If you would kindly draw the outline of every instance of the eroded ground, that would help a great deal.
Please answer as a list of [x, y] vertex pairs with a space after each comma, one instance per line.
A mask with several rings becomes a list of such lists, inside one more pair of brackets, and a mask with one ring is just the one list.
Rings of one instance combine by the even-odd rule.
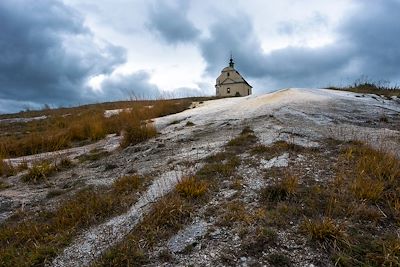
[[[290, 89], [262, 96], [215, 100], [197, 104], [196, 108], [155, 120], [160, 136], [146, 142], [120, 150], [114, 146], [99, 145], [90, 153], [86, 150], [78, 155], [70, 153], [74, 165], [55, 173], [44, 182], [38, 184], [24, 183], [21, 179], [24, 173], [2, 179], [7, 186], [0, 191], [1, 217], [6, 225], [11, 218], [14, 224], [20, 220], [18, 216], [9, 217], [22, 211], [30, 216], [36, 216], [32, 211], [53, 210], [84, 188], [97, 189], [110, 187], [115, 180], [125, 175], [137, 174], [147, 178], [146, 186], [139, 190], [132, 206], [108, 216], [79, 230], [63, 247], [40, 262], [55, 266], [72, 266], [96, 264], [101, 265], [109, 263], [101, 256], [112, 248], [130, 240], [141, 248], [142, 257], [136, 257], [137, 264], [195, 266], [267, 265], [324, 266], [335, 265], [328, 253], [299, 231], [308, 209], [300, 207], [311, 203], [301, 203], [299, 209], [291, 210], [291, 202], [285, 199], [277, 203], [266, 200], [262, 190], [291, 175], [296, 175], [300, 187], [313, 187], [333, 182], [338, 172], [337, 162], [346, 145], [343, 141], [358, 140], [399, 156], [400, 103], [398, 99], [386, 99], [381, 97], [326, 90]], [[196, 175], [208, 180], [212, 186], [205, 199], [190, 203], [190, 215], [183, 218], [172, 231], [160, 234], [156, 243], [146, 242], [142, 244], [135, 237], [129, 240], [129, 234], [137, 235], [153, 206], [174, 192], [175, 185], [183, 178]], [[237, 157], [229, 172], [205, 172], [204, 168], [212, 164], [228, 164], [233, 156]], [[247, 128], [254, 132], [254, 139], [230, 146], [228, 142], [241, 136], [242, 129]], [[230, 157], [211, 157], [219, 152], [228, 153]]]

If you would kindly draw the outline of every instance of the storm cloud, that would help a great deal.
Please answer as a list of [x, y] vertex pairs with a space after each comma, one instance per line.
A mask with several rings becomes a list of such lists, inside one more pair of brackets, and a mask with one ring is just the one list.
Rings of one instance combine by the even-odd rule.
[[[228, 53], [232, 51], [242, 73], [251, 79], [264, 81], [266, 86], [278, 88], [290, 86], [322, 86], [330, 84], [337, 84], [344, 81], [353, 81], [362, 76], [366, 76], [373, 80], [386, 80], [397, 84], [400, 80], [400, 37], [400, 18], [398, 14], [400, 7], [400, 1], [396, 0], [378, 1], [372, 3], [359, 1], [358, 6], [352, 13], [347, 15], [345, 19], [336, 30], [337, 38], [333, 43], [317, 47], [312, 47], [291, 45], [265, 53], [262, 49], [261, 43], [256, 34], [250, 18], [240, 13], [241, 21], [237, 23], [237, 16], [226, 16], [210, 27], [211, 35], [200, 43], [200, 49], [203, 57], [207, 63], [206, 71], [211, 75], [227, 63]], [[283, 34], [289, 34], [298, 28], [290, 24], [281, 24], [285, 27], [277, 29]], [[325, 24], [324, 18], [320, 16], [316, 18]], [[227, 25], [237, 25], [237, 27], [227, 27]]]
[[119, 74], [108, 77], [101, 82], [100, 86], [101, 90], [98, 95], [98, 99], [102, 99], [105, 101], [125, 99], [153, 99], [157, 98], [162, 94], [156, 85], [150, 83], [150, 76], [148, 72], [143, 71], [139, 71], [134, 73], [128, 74]]
[[266, 1], [223, 0], [219, 1], [149, 0], [99, 0], [95, 2], [88, 0], [1, 0], [0, 5], [0, 113], [16, 111], [22, 108], [36, 108], [48, 104], [53, 107], [132, 98], [153, 98], [209, 94], [214, 92], [215, 79], [228, 63], [229, 56], [232, 51], [237, 68], [254, 87], [254, 92], [259, 93], [287, 87], [318, 87], [350, 83], [363, 76], [376, 81], [386, 80], [400, 85], [400, 31], [400, 0], [350, 1], [343, 0], [331, 1], [306, 0], [302, 3], [285, 0], [274, 3]]
[[91, 98], [91, 92], [84, 86], [89, 77], [102, 73], [107, 74], [112, 72], [116, 67], [126, 61], [126, 53], [124, 49], [104, 41], [96, 40], [91, 32], [84, 24], [82, 16], [74, 10], [58, 1], [48, 0], [8, 0], [0, 2], [0, 98], [19, 102], [31, 101], [39, 103], [60, 104], [68, 104], [82, 102]]
[[200, 33], [200, 32], [187, 17], [188, 5], [187, 1], [178, 0], [177, 2], [173, 3], [174, 2], [157, 1], [151, 8], [149, 14], [149, 29], [153, 31], [168, 43], [172, 44], [176, 44], [181, 43], [190, 42], [196, 39]]

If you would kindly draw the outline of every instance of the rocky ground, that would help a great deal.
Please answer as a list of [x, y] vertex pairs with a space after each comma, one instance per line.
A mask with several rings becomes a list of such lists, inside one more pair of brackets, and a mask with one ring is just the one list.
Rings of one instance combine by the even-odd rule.
[[[149, 259], [146, 264], [152, 266], [229, 266], [236, 265], [247, 266], [268, 265], [283, 266], [287, 265], [302, 266], [333, 266], [332, 262], [323, 249], [310, 243], [304, 235], [299, 234], [299, 222], [295, 220], [269, 224], [266, 230], [258, 218], [266, 216], [260, 190], [282, 178], [289, 169], [298, 176], [301, 184], [330, 182], [333, 178], [341, 144], [331, 140], [359, 140], [377, 148], [384, 149], [398, 156], [400, 152], [400, 99], [390, 99], [383, 97], [328, 90], [304, 89], [288, 89], [265, 95], [223, 99], [196, 103], [192, 108], [181, 113], [159, 118], [154, 121], [159, 133], [158, 137], [143, 143], [123, 149], [117, 148], [119, 137], [113, 136], [89, 148], [77, 151], [60, 152], [73, 159], [75, 165], [54, 175], [44, 183], [35, 185], [23, 183], [21, 179], [22, 173], [5, 179], [8, 187], [0, 191], [0, 217], [3, 222], [17, 211], [53, 209], [80, 189], [90, 186], [98, 187], [111, 185], [113, 181], [123, 175], [135, 173], [150, 176], [152, 180], [147, 189], [143, 191], [135, 204], [125, 213], [82, 231], [64, 250], [47, 265], [56, 266], [88, 266], [105, 252], [123, 240], [149, 212], [153, 204], [171, 192], [182, 177], [193, 175], [203, 167], [210, 155], [227, 150], [227, 143], [238, 136], [245, 127], [251, 128], [257, 141], [237, 152], [240, 162], [234, 174], [219, 180], [217, 189], [212, 190], [206, 203], [199, 206], [192, 212], [191, 221], [176, 233], [162, 240], [148, 251]], [[300, 149], [278, 149], [275, 154], [251, 153], [256, 146], [272, 146], [280, 141], [294, 145]], [[29, 161], [38, 157], [11, 160], [12, 162]], [[257, 241], [261, 231], [265, 238], [261, 243]], [[48, 153], [40, 157], [52, 157], [56, 154]], [[94, 154], [94, 157], [81, 158], [88, 154]]]

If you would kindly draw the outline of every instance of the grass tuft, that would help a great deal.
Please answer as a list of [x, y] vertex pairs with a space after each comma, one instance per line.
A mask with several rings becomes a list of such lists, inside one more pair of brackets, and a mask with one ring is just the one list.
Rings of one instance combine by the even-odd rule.
[[176, 191], [181, 195], [186, 198], [198, 198], [203, 196], [207, 193], [209, 185], [206, 181], [200, 181], [198, 180], [194, 177], [186, 177], [188, 178], [184, 178], [179, 182], [176, 187]]
[[336, 246], [338, 242], [343, 243], [348, 243], [347, 235], [342, 226], [338, 225], [333, 219], [329, 218], [325, 218], [316, 220], [306, 219], [301, 226], [302, 230], [309, 235], [312, 240], [320, 242], [323, 244], [327, 244]]
[[266, 202], [272, 203], [276, 203], [280, 201], [283, 201], [295, 195], [297, 191], [299, 186], [298, 177], [294, 175], [289, 175], [285, 177], [284, 177], [280, 182], [274, 185], [267, 186], [267, 187], [261, 190], [261, 199], [265, 201]]
[[114, 182], [112, 186], [113, 191], [118, 194], [124, 194], [129, 193], [135, 190], [139, 189], [143, 182], [143, 178], [137, 175], [131, 175], [129, 176], [124, 176], [120, 178], [115, 181]]
[[16, 169], [12, 166], [13, 165], [0, 157], [0, 177], [4, 176], [6, 177], [11, 176], [16, 174]]
[[243, 149], [256, 143], [257, 142], [257, 138], [254, 134], [254, 132], [250, 127], [246, 126], [242, 131], [239, 136], [230, 140], [227, 144], [228, 147], [234, 148], [239, 151], [236, 152], [243, 152]]
[[51, 162], [47, 161], [40, 161], [42, 162], [37, 162], [35, 163], [28, 169], [28, 173], [26, 174], [22, 177], [22, 181], [32, 183], [37, 183], [45, 181], [57, 170], [56, 168]]
[[137, 123], [132, 123], [129, 125], [127, 125], [125, 129], [123, 134], [123, 138], [120, 145], [124, 148], [130, 145], [134, 145], [144, 141], [153, 137], [157, 135], [157, 132], [154, 126], [150, 124], [148, 125], [141, 125]]

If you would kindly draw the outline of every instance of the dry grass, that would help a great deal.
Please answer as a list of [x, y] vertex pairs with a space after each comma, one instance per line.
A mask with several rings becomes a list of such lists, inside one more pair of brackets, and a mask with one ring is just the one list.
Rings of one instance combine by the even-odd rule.
[[201, 180], [196, 179], [196, 177], [187, 177], [185, 178], [184, 178], [178, 183], [176, 187], [176, 191], [181, 195], [186, 198], [198, 198], [203, 196], [207, 193], [209, 186], [208, 182]]
[[369, 200], [374, 202], [377, 201], [383, 197], [384, 188], [385, 186], [383, 181], [369, 178], [358, 177], [354, 179], [355, 180], [351, 183], [350, 188], [351, 192], [357, 197], [361, 199]]
[[343, 87], [336, 87], [332, 86], [327, 88], [328, 89], [339, 90], [349, 91], [357, 93], [368, 94], [372, 94], [388, 96], [400, 96], [400, 88], [397, 86], [387, 86], [386, 84], [378, 82], [368, 81], [363, 81], [359, 80], [361, 81], [357, 81], [352, 85], [347, 86]]
[[[191, 102], [189, 98], [179, 100], [134, 101], [121, 103], [121, 106], [105, 105], [95, 105], [66, 109], [55, 110], [40, 113], [49, 115], [48, 119], [31, 121], [26, 123], [22, 123], [0, 124], [0, 146], [0, 155], [7, 157], [16, 157], [58, 150], [89, 143], [94, 142], [103, 138], [108, 134], [125, 132], [126, 136], [123, 142], [123, 146], [137, 143], [152, 137], [156, 134], [154, 127], [151, 124], [143, 125], [143, 122], [153, 118], [180, 112], [188, 108]], [[109, 108], [122, 108], [127, 110], [108, 118], [104, 118], [104, 111]]]
[[179, 194], [174, 192], [155, 203], [150, 213], [144, 217], [142, 222], [120, 243], [104, 254], [93, 266], [141, 266], [144, 264], [148, 263], [147, 250], [159, 242], [159, 240], [168, 238], [181, 229], [185, 224], [189, 222], [191, 213], [193, 209], [193, 204]]
[[8, 161], [4, 160], [0, 157], [0, 177], [4, 176], [6, 177], [10, 176], [15, 175], [16, 171], [15, 169]]
[[0, 190], [6, 189], [10, 187], [10, 186], [7, 182], [0, 180]]
[[132, 175], [128, 176], [124, 176], [120, 178], [115, 181], [114, 182], [112, 186], [113, 191], [119, 194], [129, 193], [139, 189], [143, 182], [143, 177], [141, 177], [137, 175]]
[[345, 231], [343, 226], [340, 225], [330, 218], [323, 218], [315, 220], [306, 219], [301, 226], [302, 230], [308, 235], [309, 235], [312, 240], [317, 241], [325, 245], [325, 244], [332, 245], [336, 247], [338, 242], [345, 244], [348, 243], [347, 239], [347, 235]]
[[[207, 193], [217, 188], [220, 178], [229, 177], [234, 174], [235, 170], [240, 164], [240, 159], [233, 153], [229, 147], [226, 147], [228, 151], [221, 152], [211, 156], [206, 159], [206, 164], [193, 176], [186, 177], [176, 186], [175, 190], [155, 203], [151, 210], [127, 237], [120, 243], [105, 253], [93, 266], [140, 266], [150, 263], [148, 252], [162, 240], [166, 240], [175, 234], [191, 221], [191, 215], [195, 209], [199, 208], [207, 199]], [[228, 222], [236, 220], [249, 223], [255, 217], [246, 211], [245, 206], [241, 203], [230, 203], [227, 207], [227, 212], [222, 215], [222, 220]], [[169, 255], [160, 255], [168, 260], [170, 259]], [[189, 251], [193, 247], [188, 247]]]
[[235, 154], [228, 152], [221, 152], [206, 158], [207, 163], [197, 172], [197, 175], [203, 178], [208, 179], [212, 179], [224, 177], [229, 177], [234, 175], [236, 169], [240, 164], [240, 160]]
[[32, 165], [28, 170], [28, 173], [26, 174], [22, 177], [22, 181], [32, 183], [37, 183], [45, 181], [53, 174], [57, 171], [57, 168], [51, 162], [47, 161], [40, 161], [42, 162], [37, 162]]
[[221, 207], [222, 213], [219, 218], [217, 222], [218, 226], [231, 226], [236, 223], [242, 223], [245, 225], [249, 225], [254, 221], [254, 217], [253, 214], [248, 211], [244, 203], [240, 201], [232, 201], [227, 203]]
[[[332, 165], [319, 165], [320, 170], [330, 169], [329, 174], [333, 179], [322, 181], [310, 179], [307, 172], [303, 172], [299, 167], [290, 165], [287, 170], [277, 170], [274, 176], [284, 178], [260, 191], [261, 206], [265, 214], [262, 218], [257, 220], [257, 225], [273, 227], [288, 230], [293, 229], [288, 224], [300, 226], [300, 232], [309, 238], [311, 246], [319, 243], [338, 266], [399, 266], [400, 250], [398, 237], [393, 238], [393, 233], [400, 224], [400, 161], [394, 156], [383, 151], [377, 150], [358, 142], [338, 143], [333, 146], [327, 143], [327, 148], [332, 150], [329, 156], [338, 160], [323, 163]], [[270, 157], [281, 153], [289, 147], [283, 143], [269, 147], [259, 146], [253, 148], [252, 153]], [[303, 150], [302, 154], [309, 153], [315, 158], [326, 156], [326, 150]], [[313, 162], [314, 166], [319, 162]]]
[[84, 162], [88, 161], [90, 162], [99, 160], [111, 154], [107, 151], [102, 149], [94, 149], [90, 151], [89, 152], [89, 153], [84, 154], [77, 157], [77, 158], [80, 162]]
[[286, 200], [290, 198], [295, 195], [298, 189], [299, 185], [299, 180], [297, 176], [292, 174], [286, 174], [286, 176], [280, 181], [276, 184], [268, 186], [261, 190], [261, 198], [264, 202], [271, 203], [277, 203], [277, 202]]
[[120, 144], [123, 148], [128, 146], [137, 144], [153, 137], [157, 135], [157, 132], [155, 128], [152, 124], [140, 125], [140, 121], [135, 123], [131, 123], [126, 126], [123, 132], [123, 138]]
[[90, 226], [101, 222], [105, 219], [109, 217], [125, 211], [136, 199], [136, 192], [143, 189], [145, 179], [142, 177], [124, 177], [115, 182], [111, 189], [85, 189], [77, 193], [68, 200], [63, 203], [55, 210], [51, 212], [43, 211], [38, 214], [15, 223], [11, 222], [0, 226], [0, 266], [42, 266], [49, 262], [60, 250], [68, 244], [77, 233]]
[[269, 159], [280, 155], [285, 152], [300, 152], [305, 150], [306, 149], [302, 147], [293, 143], [291, 143], [284, 141], [275, 141], [271, 146], [259, 145], [256, 146], [251, 149], [250, 153], [254, 155], [260, 155], [265, 157]]
[[230, 149], [236, 151], [237, 153], [241, 153], [242, 152], [250, 146], [256, 143], [257, 142], [257, 138], [254, 134], [253, 130], [247, 126], [242, 130], [242, 131], [239, 136], [233, 139], [232, 139], [227, 143], [227, 147], [230, 147]]
[[278, 235], [272, 228], [266, 227], [260, 226], [262, 227], [257, 227], [253, 232], [247, 233], [241, 246], [241, 252], [246, 256], [256, 257], [260, 257], [264, 251], [268, 250], [272, 246], [276, 247], [278, 239]]

